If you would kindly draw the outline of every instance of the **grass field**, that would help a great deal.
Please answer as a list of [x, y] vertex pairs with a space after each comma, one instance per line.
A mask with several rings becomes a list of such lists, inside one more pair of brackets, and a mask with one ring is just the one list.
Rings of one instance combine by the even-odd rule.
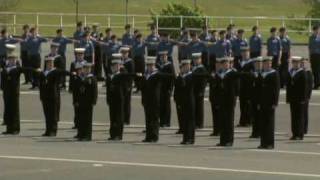
[[[286, 17], [291, 16], [304, 17], [309, 7], [305, 5], [302, 0], [197, 0], [198, 4], [203, 11], [205, 15], [212, 16], [231, 16], [235, 17], [242, 16], [246, 16], [250, 17], [255, 16]], [[40, 16], [39, 24], [58, 25], [60, 21], [59, 13], [75, 13], [75, 5], [73, 0], [20, 0], [20, 4], [11, 11], [22, 12], [52, 12], [57, 14], [57, 16]], [[79, 0], [80, 4], [79, 7], [80, 13], [111, 14], [124, 14], [125, 10], [125, 0]], [[158, 12], [169, 3], [172, 2], [187, 4], [191, 6], [193, 5], [193, 0], [129, 0], [129, 14], [138, 14], [149, 15], [151, 8]], [[272, 26], [276, 26], [278, 27], [282, 25], [282, 21], [276, 20], [264, 20], [259, 23], [262, 29], [267, 30]], [[210, 22], [212, 28], [223, 28], [230, 23], [230, 19], [212, 19]], [[256, 20], [238, 20], [236, 19], [232, 21], [239, 26], [247, 29], [256, 24]], [[26, 23], [35, 24], [36, 20], [35, 16], [17, 16], [17, 23], [22, 24]], [[135, 20], [135, 25], [141, 29], [146, 28], [146, 24], [150, 23], [150, 19], [146, 17], [137, 17]], [[99, 22], [102, 26], [107, 26], [107, 17], [87, 17], [87, 23]], [[125, 24], [125, 18], [121, 17], [111, 19], [111, 26], [119, 29], [121, 27]], [[303, 34], [291, 33], [290, 35], [294, 40], [296, 42], [304, 42], [307, 38], [307, 34]], [[42, 27], [40, 30], [42, 35], [54, 35], [55, 26], [51, 27]], [[63, 18], [64, 24], [72, 25], [76, 17], [72, 16], [68, 16]], [[74, 28], [66, 28], [67, 35], [70, 35]], [[8, 15], [7, 20], [9, 23], [13, 21], [12, 17]], [[84, 16], [79, 18], [84, 21]], [[285, 22], [288, 24], [292, 24], [292, 22]], [[121, 30], [116, 31], [121, 34]], [[269, 33], [263, 33], [267, 35]]]
[[[198, 4], [204, 11], [207, 15], [218, 16], [285, 16], [290, 15], [305, 16], [308, 7], [303, 4], [303, 0], [197, 0]], [[16, 11], [39, 12], [74, 12], [74, 5], [73, 0], [21, 0], [19, 5]], [[119, 14], [124, 13], [124, 0], [79, 0], [80, 4], [79, 8], [82, 13], [114, 13]], [[158, 10], [164, 7], [171, 2], [179, 2], [185, 4], [193, 5], [193, 0], [129, 0], [129, 14], [148, 14], [150, 8]]]

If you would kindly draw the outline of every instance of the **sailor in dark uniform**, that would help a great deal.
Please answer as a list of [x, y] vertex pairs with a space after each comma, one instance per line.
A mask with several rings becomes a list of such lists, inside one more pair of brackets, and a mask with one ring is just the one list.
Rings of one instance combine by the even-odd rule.
[[287, 101], [290, 105], [291, 117], [291, 124], [292, 136], [289, 140], [303, 140], [305, 131], [304, 126], [305, 122], [304, 121], [304, 112], [305, 104], [307, 100], [308, 87], [307, 84], [307, 77], [306, 73], [302, 67], [301, 66], [301, 62], [303, 59], [302, 57], [294, 56], [291, 59], [292, 68], [289, 71], [288, 81], [287, 88]]
[[195, 80], [193, 77], [193, 73], [191, 69], [191, 60], [182, 60], [181, 62], [180, 83], [181, 89], [180, 93], [181, 99], [181, 119], [183, 138], [181, 144], [188, 145], [194, 144], [195, 140], [195, 131], [196, 127], [195, 114], [195, 93], [194, 95]]
[[92, 139], [92, 125], [93, 107], [96, 105], [98, 93], [97, 82], [96, 78], [93, 76], [92, 71], [91, 69], [92, 65], [91, 63], [84, 63], [84, 67], [82, 73], [80, 74], [80, 78], [75, 79], [73, 92], [75, 97], [74, 103], [78, 108], [79, 125], [78, 130], [78, 135], [77, 139], [80, 141], [91, 141]]
[[[73, 85], [74, 87], [76, 82], [81, 78], [80, 76], [83, 72], [83, 67], [86, 62], [87, 61], [74, 61], [72, 64], [71, 70], [70, 73], [70, 79], [72, 79]], [[77, 133], [74, 137], [74, 138], [78, 138], [79, 136], [79, 116], [80, 112], [79, 111], [79, 106], [77, 102], [77, 89], [73, 90], [75, 91], [70, 91], [70, 92], [72, 95], [72, 102], [74, 109], [74, 125], [73, 129], [77, 129]]]
[[[124, 122], [127, 126], [128, 125], [130, 124], [131, 112], [131, 97], [132, 91], [133, 77], [131, 77], [127, 79], [126, 83], [126, 87], [124, 103]], [[122, 57], [123, 67], [128, 73], [133, 74], [135, 73], [135, 65], [133, 60], [129, 57], [130, 50], [131, 49], [127, 46], [119, 48], [121, 53], [122, 53]]]
[[[176, 134], [182, 134], [183, 132], [183, 113], [185, 113], [182, 108], [183, 104], [183, 101], [185, 97], [182, 94], [183, 90], [185, 90], [184, 87], [185, 85], [183, 77], [185, 69], [186, 69], [184, 65], [187, 64], [190, 66], [190, 61], [192, 60], [186, 60], [182, 59], [180, 62], [180, 72], [178, 76], [176, 78], [174, 82], [174, 89], [173, 96], [176, 106], [177, 116], [178, 120], [178, 124], [179, 128]], [[190, 72], [190, 67], [189, 68], [188, 72], [189, 70]]]
[[23, 74], [23, 69], [21, 68], [19, 63], [17, 61], [17, 57], [18, 56], [13, 53], [11, 53], [7, 55], [7, 57], [6, 64], [2, 70], [1, 68], [1, 88], [3, 92], [4, 110], [3, 119], [7, 127], [5, 132], [1, 133], [4, 134], [10, 134], [14, 135], [19, 134], [20, 130], [20, 112], [19, 107], [20, 85], [20, 76], [22, 72]]
[[157, 142], [159, 138], [159, 128], [160, 108], [161, 80], [163, 77], [172, 76], [171, 74], [166, 74], [160, 73], [156, 67], [155, 68], [156, 58], [154, 57], [148, 57], [146, 63], [147, 66], [146, 71], [143, 77], [142, 86], [142, 104], [144, 108], [146, 121], [146, 136], [143, 142], [151, 143], [153, 142]]
[[123, 134], [125, 107], [125, 101], [127, 90], [127, 85], [126, 83], [128, 76], [125, 76], [129, 73], [122, 71], [121, 70], [122, 62], [121, 58], [116, 58], [112, 60], [111, 64], [111, 69], [112, 73], [108, 75], [106, 79], [107, 97], [107, 104], [109, 105], [110, 121], [110, 131], [109, 129], [110, 138], [107, 140], [122, 140]]
[[250, 138], [259, 138], [261, 133], [261, 100], [262, 80], [262, 75], [261, 77], [262, 69], [262, 65], [263, 57], [259, 56], [253, 59], [254, 63], [254, 71], [251, 73], [253, 82], [252, 83], [252, 87], [250, 91], [251, 102], [252, 112], [252, 117], [253, 115], [252, 122], [252, 132]]
[[[196, 128], [200, 129], [204, 127], [204, 98], [205, 90], [207, 82], [206, 81], [206, 77], [200, 76], [196, 76], [195, 79], [194, 96], [195, 94], [195, 112], [196, 124]], [[204, 74], [208, 72], [202, 63], [202, 53], [194, 53], [192, 54], [193, 62], [192, 73]]]
[[[4, 49], [6, 53], [5, 54], [2, 58], [2, 61], [0, 56], [0, 68], [4, 68], [6, 65], [6, 61], [8, 53], [9, 54], [13, 54], [16, 49], [16, 45], [12, 44], [5, 44], [4, 47], [5, 47]], [[5, 119], [4, 121], [3, 119], [2, 125], [6, 125]], [[1, 81], [0, 83], [1, 85]]]
[[56, 69], [54, 66], [54, 58], [52, 57], [46, 57], [45, 62], [45, 68], [43, 72], [39, 69], [33, 70], [37, 72], [37, 76], [39, 76], [39, 81], [40, 99], [42, 103], [44, 113], [45, 117], [46, 126], [46, 130], [43, 136], [56, 136], [57, 132], [60, 112], [60, 90], [59, 83], [60, 85], [61, 76], [65, 76], [70, 74], [68, 72], [64, 70]]
[[214, 100], [216, 104], [216, 116], [219, 127], [220, 133], [220, 141], [216, 146], [232, 146], [234, 141], [234, 114], [236, 102], [237, 91], [237, 87], [238, 83], [239, 73], [234, 70], [230, 66], [230, 57], [223, 57], [221, 58], [217, 58], [217, 62], [220, 62], [220, 70], [214, 75], [213, 80], [215, 84], [215, 89]]
[[[240, 81], [240, 90], [239, 94], [240, 104], [240, 116], [239, 127], [246, 127], [250, 125], [252, 121], [251, 100], [250, 95], [251, 97], [251, 93], [250, 91], [252, 87], [252, 78], [251, 78], [247, 76], [241, 76]], [[249, 47], [247, 46], [243, 46], [241, 47], [240, 48], [241, 54], [241, 58], [242, 60], [239, 65], [239, 71], [245, 73], [250, 73], [253, 71], [254, 67], [253, 62], [250, 58]]]
[[[209, 84], [209, 99], [211, 106], [212, 118], [212, 122], [213, 132], [209, 135], [212, 136], [219, 136], [220, 134], [220, 125], [218, 119], [220, 117], [216, 116], [219, 115], [219, 106], [216, 101], [215, 98], [217, 98], [217, 88], [219, 88], [215, 85], [217, 85], [216, 81], [210, 80], [210, 78], [208, 82]], [[216, 73], [221, 72], [223, 71], [223, 67], [221, 66], [221, 62], [224, 62], [220, 59], [222, 58], [218, 58], [219, 61], [215, 61], [214, 68]]]
[[[74, 86], [75, 78], [77, 78], [76, 74], [77, 75], [79, 75], [78, 70], [79, 69], [75, 67], [79, 64], [83, 64], [86, 62], [84, 58], [84, 54], [85, 50], [84, 48], [76, 48], [74, 51], [76, 56], [74, 61], [71, 63], [70, 68], [70, 73], [74, 75], [70, 76], [69, 83], [69, 87], [68, 91], [73, 94], [73, 90], [76, 88]], [[78, 106], [75, 106], [75, 104], [73, 104], [74, 106], [74, 125], [73, 129], [76, 129], [78, 126], [78, 120], [79, 122], [78, 114], [80, 114], [76, 112], [78, 112]], [[74, 95], [73, 97], [73, 102], [74, 100]]]
[[306, 73], [307, 79], [307, 96], [305, 104], [304, 113], [304, 133], [306, 134], [308, 133], [309, 115], [309, 102], [311, 98], [312, 94], [313, 84], [313, 74], [311, 70], [311, 67], [310, 62], [307, 58], [303, 58], [302, 63], [301, 61], [301, 66], [304, 70]]
[[174, 67], [173, 63], [168, 60], [168, 56], [167, 51], [161, 51], [160, 53], [159, 51], [160, 62], [159, 71], [162, 73], [168, 74], [172, 74], [172, 77], [162, 78], [161, 81], [161, 85], [160, 104], [160, 127], [170, 127], [171, 123], [171, 97], [173, 89], [175, 73]]
[[257, 148], [264, 149], [272, 149], [274, 148], [275, 122], [275, 111], [278, 104], [279, 99], [280, 87], [280, 78], [278, 73], [276, 70], [272, 68], [272, 65], [273, 57], [268, 56], [270, 57], [265, 57], [263, 60], [263, 65], [262, 80], [261, 103], [261, 112], [262, 116], [261, 121], [261, 143], [259, 147]]

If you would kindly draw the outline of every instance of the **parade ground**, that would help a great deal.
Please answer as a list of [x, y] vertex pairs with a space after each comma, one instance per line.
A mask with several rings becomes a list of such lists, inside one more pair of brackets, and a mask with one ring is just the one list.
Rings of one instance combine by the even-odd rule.
[[[259, 145], [259, 139], [249, 139], [251, 128], [236, 128], [234, 147], [220, 148], [214, 146], [220, 141], [217, 137], [210, 137], [212, 123], [210, 105], [207, 98], [205, 102], [205, 116], [206, 128], [196, 132], [196, 144], [191, 146], [185, 146], [179, 145], [182, 139], [181, 135], [176, 135], [177, 123], [175, 104], [172, 102], [172, 119], [173, 127], [160, 130], [160, 141], [155, 144], [143, 144], [144, 115], [139, 94], [133, 95], [132, 100], [132, 124], [125, 127], [123, 142], [108, 142], [109, 117], [105, 94], [105, 87], [100, 82], [98, 103], [94, 111], [94, 129], [92, 142], [77, 142], [72, 138], [75, 134], [75, 130], [70, 129], [73, 125], [73, 111], [71, 95], [67, 92], [62, 92], [61, 101], [61, 110], [58, 136], [54, 138], [47, 138], [41, 137], [45, 126], [43, 113], [38, 92], [28, 90], [29, 86], [22, 85], [21, 89], [20, 104], [22, 127], [21, 134], [17, 136], [6, 136], [0, 135], [0, 180], [39, 180], [52, 179], [67, 180], [82, 179], [99, 180], [112, 179], [149, 180], [177, 179], [190, 180], [235, 179], [239, 180], [258, 179], [262, 180], [279, 179], [283, 180], [288, 179], [320, 179], [319, 163], [320, 159], [320, 91], [315, 91], [310, 104], [310, 124], [309, 132], [303, 141], [290, 141], [290, 117], [289, 106], [285, 102], [285, 91], [281, 91], [280, 103], [276, 115], [276, 145], [274, 150], [259, 150], [255, 148]], [[235, 125], [239, 122], [239, 107], [236, 108]], [[4, 127], [0, 126], [0, 131], [5, 131]], [[0, 108], [4, 107], [1, 99]], [[2, 117], [3, 111], [0, 111], [0, 116]]]
[[[162, 50], [173, 59], [174, 73], [171, 64], [166, 62], [166, 55], [161, 55], [161, 74], [152, 68], [155, 62], [145, 61], [147, 69], [144, 79], [144, 85], [157, 93], [145, 93], [144, 99], [155, 100], [154, 96], [166, 99], [167, 89], [160, 89], [159, 84], [176, 74], [181, 76], [181, 94], [191, 100], [182, 103], [183, 115], [185, 134], [185, 144], [193, 143], [193, 123], [196, 119], [190, 115], [199, 110], [198, 96], [202, 98], [203, 92], [195, 82], [208, 77], [206, 73], [200, 72], [201, 64], [201, 53], [206, 49], [211, 53], [206, 53], [211, 60], [214, 54], [217, 58], [216, 73], [212, 79], [217, 80], [213, 87], [216, 93], [218, 122], [222, 122], [221, 132], [227, 137], [233, 119], [225, 112], [231, 112], [233, 104], [221, 102], [229, 97], [235, 97], [237, 78], [241, 75], [241, 103], [242, 113], [249, 110], [249, 101], [244, 91], [263, 88], [272, 90], [256, 93], [257, 99], [261, 98], [266, 105], [261, 109], [271, 111], [274, 102], [268, 104], [268, 99], [278, 99], [273, 90], [278, 79], [275, 70], [271, 69], [271, 60], [268, 56], [280, 57], [283, 51], [280, 72], [286, 72], [285, 59], [291, 59], [296, 63], [288, 64], [291, 80], [301, 71], [301, 79], [288, 81], [291, 86], [291, 99], [303, 93], [301, 84], [307, 85], [304, 80], [312, 79], [303, 73], [310, 68], [299, 64], [311, 55], [312, 69], [316, 73], [315, 62], [319, 54], [320, 31], [318, 32], [320, 0], [271, 0], [264, 2], [259, 0], [235, 1], [215, 0], [141, 0], [137, 1], [127, 0], [56, 1], [48, 0], [0, 0], [0, 26], [2, 30], [0, 60], [8, 60], [0, 68], [2, 82], [15, 82], [11, 84], [2, 83], [0, 91], [0, 180], [223, 180], [320, 180], [320, 90], [314, 90], [309, 105], [309, 129], [303, 140], [290, 140], [291, 137], [299, 138], [301, 134], [292, 135], [290, 106], [286, 100], [286, 89], [281, 89], [275, 117], [275, 146], [267, 141], [258, 148], [261, 139], [250, 138], [253, 127], [239, 127], [240, 113], [239, 97], [236, 105], [234, 117], [234, 146], [228, 147], [229, 142], [220, 142], [220, 136], [211, 136], [213, 129], [211, 106], [209, 99], [209, 87], [206, 86], [204, 104], [204, 128], [196, 130], [195, 143], [191, 145], [182, 145], [183, 135], [176, 133], [179, 129], [175, 102], [171, 96], [171, 127], [160, 128], [158, 143], [146, 143], [141, 140], [153, 141], [157, 138], [145, 134], [145, 115], [140, 92], [132, 93], [131, 106], [131, 123], [124, 126], [122, 141], [109, 141], [110, 117], [107, 102], [105, 82], [98, 81], [98, 99], [93, 111], [92, 141], [87, 141], [82, 135], [87, 130], [80, 124], [79, 140], [75, 138], [73, 96], [67, 89], [61, 90], [61, 105], [57, 136], [53, 138], [55, 119], [57, 103], [50, 103], [51, 91], [56, 101], [60, 92], [53, 88], [41, 89], [41, 94], [47, 93], [43, 106], [40, 99], [39, 88], [32, 89], [30, 84], [24, 84], [25, 80], [23, 73], [20, 80], [20, 135], [4, 135], [17, 132], [17, 128], [8, 129], [2, 124], [4, 115], [4, 99], [6, 106], [6, 120], [8, 127], [16, 122], [11, 112], [16, 112], [16, 103], [6, 103], [11, 99], [17, 100], [15, 94], [3, 99], [3, 93], [11, 92], [10, 86], [19, 87], [19, 80], [9, 74], [14, 69], [13, 75], [36, 70], [43, 76], [41, 85], [58, 87], [61, 75], [74, 76], [74, 94], [75, 102], [78, 106], [81, 122], [91, 122], [82, 109], [88, 109], [89, 98], [95, 96], [95, 74], [99, 79], [103, 79], [96, 70], [93, 77], [89, 68], [95, 63], [100, 62], [98, 56], [104, 54], [112, 64], [112, 72], [108, 76], [108, 85], [114, 89], [107, 96], [112, 97], [113, 109], [112, 124], [115, 129], [113, 138], [120, 138], [121, 126], [116, 127], [122, 120], [114, 111], [124, 114], [123, 102], [126, 102], [128, 83], [135, 74], [140, 77], [143, 67], [139, 68], [140, 57], [151, 53], [155, 46], [160, 56]], [[66, 59], [66, 70], [71, 73], [53, 70], [62, 66], [52, 47], [63, 47], [67, 40]], [[292, 108], [298, 109], [295, 114], [304, 114], [306, 97], [301, 95], [300, 99], [291, 101]], [[234, 73], [229, 66], [229, 56], [234, 56], [235, 68], [237, 60], [242, 56], [241, 68], [244, 73]], [[156, 118], [152, 118], [159, 103], [152, 103], [147, 113], [148, 121], [148, 133]], [[262, 133], [264, 137], [273, 135], [273, 116], [261, 120], [269, 133]], [[179, 70], [178, 54], [192, 56], [193, 68], [189, 70], [190, 61], [183, 60], [181, 64], [182, 74]], [[22, 69], [14, 61], [18, 58], [11, 51], [24, 55]], [[250, 52], [264, 57], [247, 61], [245, 54]], [[118, 51], [118, 45], [126, 49], [122, 58], [116, 57], [113, 53]], [[136, 70], [130, 71], [132, 61], [127, 58], [129, 50], [136, 63]], [[22, 34], [21, 27], [26, 24], [30, 25], [31, 32]], [[81, 60], [79, 53], [85, 55], [88, 60], [95, 59], [92, 64]], [[280, 39], [275, 38], [273, 27], [280, 28]], [[208, 30], [216, 30], [220, 36], [214, 37], [208, 34]], [[75, 71], [70, 70], [70, 65], [75, 59], [75, 54], [79, 59], [74, 64]], [[197, 32], [203, 29], [199, 43], [195, 39]], [[254, 71], [254, 79], [248, 75], [249, 69]], [[120, 67], [127, 65], [125, 73], [120, 72]], [[39, 53], [41, 57], [41, 68], [37, 65]], [[255, 63], [264, 60], [262, 69]], [[175, 32], [181, 31], [181, 38], [177, 39]], [[16, 47], [9, 46], [13, 41], [17, 42]], [[120, 45], [113, 39], [124, 40]], [[302, 122], [303, 118], [297, 116], [296, 121]], [[186, 39], [187, 30], [192, 40]], [[231, 43], [225, 40], [230, 38], [236, 40]], [[233, 91], [228, 94], [224, 91], [229, 88]], [[226, 38], [223, 30], [228, 26]], [[125, 34], [125, 28], [133, 32]], [[159, 31], [161, 41], [155, 35]], [[169, 41], [164, 39], [169, 32]], [[85, 101], [78, 97], [88, 97]], [[246, 85], [251, 89], [243, 90]], [[36, 33], [43, 38], [36, 38]], [[114, 93], [117, 89], [122, 93]], [[153, 59], [146, 56], [145, 60]], [[93, 27], [92, 31], [86, 27]], [[46, 118], [48, 127], [46, 132]], [[295, 123], [302, 127], [302, 123]], [[244, 40], [249, 41], [250, 46]]]

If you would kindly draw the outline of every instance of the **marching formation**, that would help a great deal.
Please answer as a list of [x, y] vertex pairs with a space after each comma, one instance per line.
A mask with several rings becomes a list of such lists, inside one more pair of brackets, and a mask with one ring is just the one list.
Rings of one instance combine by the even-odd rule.
[[[242, 28], [236, 31], [234, 25], [229, 25], [226, 30], [216, 31], [210, 31], [206, 25], [200, 35], [195, 31], [190, 31], [185, 28], [181, 29], [181, 37], [176, 40], [171, 39], [167, 31], [162, 31], [159, 36], [156, 26], [151, 26], [151, 34], [144, 39], [138, 29], [131, 34], [132, 30], [130, 25], [125, 25], [125, 33], [119, 42], [117, 37], [110, 28], [106, 29], [105, 36], [99, 32], [99, 25], [95, 24], [91, 27], [84, 27], [80, 21], [72, 38], [65, 38], [62, 28], [56, 31], [56, 37], [52, 39], [43, 38], [38, 35], [37, 28], [31, 28], [27, 25], [23, 26], [23, 35], [17, 38], [11, 37], [5, 29], [1, 30], [0, 45], [0, 56], [1, 88], [3, 92], [4, 108], [3, 119], [7, 129], [3, 134], [19, 134], [20, 130], [19, 102], [20, 84], [20, 75], [24, 74], [25, 84], [31, 83], [31, 89], [39, 89], [45, 119], [46, 129], [43, 136], [57, 136], [60, 111], [60, 91], [67, 88], [67, 78], [69, 82], [68, 90], [72, 95], [72, 102], [74, 109], [74, 128], [78, 130], [75, 138], [81, 141], [90, 141], [92, 137], [92, 118], [98, 95], [98, 81], [104, 81], [106, 90], [106, 101], [109, 108], [110, 127], [109, 132], [109, 140], [118, 141], [122, 140], [124, 125], [131, 124], [131, 94], [140, 92], [145, 116], [145, 143], [156, 143], [159, 139], [159, 127], [171, 127], [171, 97], [173, 96], [177, 112], [179, 129], [176, 133], [184, 135], [181, 144], [191, 145], [195, 143], [195, 131], [204, 127], [204, 99], [207, 87], [209, 87], [209, 100], [211, 104], [213, 129], [211, 136], [220, 136], [220, 142], [216, 146], [232, 146], [234, 141], [235, 107], [239, 96], [241, 112], [238, 127], [247, 127], [252, 126], [252, 133], [250, 138], [261, 138], [260, 149], [274, 149], [275, 123], [275, 115], [281, 88], [286, 88], [287, 102], [290, 106], [291, 114], [292, 140], [303, 140], [304, 136], [308, 131], [308, 107], [312, 91], [320, 86], [320, 28], [315, 26], [314, 31], [309, 40], [310, 59], [291, 55], [291, 41], [283, 26], [278, 32], [276, 28], [270, 28], [270, 37], [266, 40], [267, 52], [263, 51], [263, 39], [257, 26], [252, 27], [252, 34], [248, 42], [245, 38], [245, 32]], [[66, 70], [66, 52], [68, 44], [73, 44], [75, 60], [70, 64], [70, 70]], [[50, 42], [50, 53], [44, 57], [44, 65], [41, 69], [41, 43]], [[173, 55], [174, 46], [178, 46], [178, 60]], [[20, 63], [16, 50], [16, 43], [20, 44]], [[178, 61], [179, 68], [174, 66]]]

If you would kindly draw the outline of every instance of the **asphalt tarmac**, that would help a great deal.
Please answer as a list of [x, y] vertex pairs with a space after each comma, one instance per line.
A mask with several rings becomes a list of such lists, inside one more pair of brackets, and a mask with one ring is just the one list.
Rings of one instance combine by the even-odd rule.
[[[72, 130], [73, 111], [71, 96], [68, 92], [62, 92], [61, 120], [57, 138], [44, 138], [40, 136], [44, 131], [44, 117], [38, 92], [27, 90], [31, 86], [22, 85], [21, 90], [20, 104], [22, 127], [21, 134], [17, 136], [6, 136], [0, 135], [0, 180], [106, 180], [162, 180], [166, 179], [189, 180], [197, 179], [202, 180], [222, 179], [231, 180], [235, 179], [240, 180], [265, 180], [276, 179], [287, 180], [320, 179], [320, 91], [315, 91], [310, 104], [310, 131], [304, 140], [295, 142], [289, 140], [290, 136], [290, 120], [289, 107], [285, 102], [285, 91], [281, 92], [280, 102], [276, 115], [276, 146], [274, 150], [259, 150], [255, 148], [259, 145], [259, 139], [248, 139], [252, 128], [236, 128], [234, 147], [220, 148], [214, 146], [219, 142], [219, 138], [208, 136], [212, 131], [211, 113], [209, 101], [205, 100], [205, 129], [196, 131], [196, 144], [191, 146], [181, 146], [182, 135], [175, 135], [177, 128], [177, 120], [174, 101], [172, 104], [172, 128], [161, 129], [159, 142], [155, 144], [145, 144], [140, 141], [145, 138], [142, 132], [144, 128], [144, 116], [139, 93], [132, 96], [132, 124], [125, 127], [123, 142], [108, 142], [109, 114], [105, 96], [105, 89], [100, 82], [98, 103], [94, 110], [94, 129], [92, 142], [77, 142], [72, 138], [75, 134], [75, 130]], [[304, 55], [299, 52], [305, 53], [305, 47], [293, 49], [296, 55]], [[235, 125], [239, 122], [239, 106], [236, 106]], [[3, 102], [0, 98], [0, 118], [3, 114]], [[0, 131], [4, 131], [5, 127], [1, 126]], [[44, 54], [48, 51], [45, 47]]]

